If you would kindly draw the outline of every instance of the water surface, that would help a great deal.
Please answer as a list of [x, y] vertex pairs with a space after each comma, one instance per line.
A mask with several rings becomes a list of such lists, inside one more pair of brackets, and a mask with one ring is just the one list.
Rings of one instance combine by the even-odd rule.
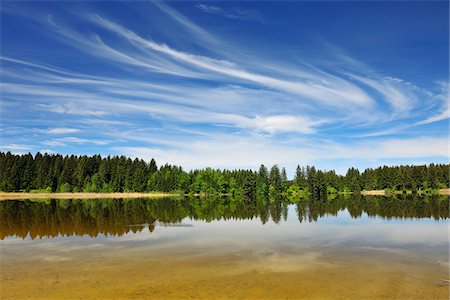
[[296, 298], [319, 299], [374, 299], [378, 298], [403, 299], [449, 299], [449, 250], [448, 235], [449, 197], [424, 198], [405, 196], [396, 198], [376, 197], [362, 197], [322, 199], [292, 203], [282, 199], [187, 199], [35, 200], [0, 201], [1, 299], [91, 298], [96, 299], [121, 298], [256, 298], [277, 299]]

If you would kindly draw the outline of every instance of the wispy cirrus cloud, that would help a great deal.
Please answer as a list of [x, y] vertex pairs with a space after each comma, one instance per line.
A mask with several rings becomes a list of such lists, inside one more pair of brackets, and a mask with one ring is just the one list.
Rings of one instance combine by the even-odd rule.
[[[234, 113], [225, 113], [225, 111], [235, 109], [237, 104], [244, 111], [248, 113], [254, 112], [254, 105], [266, 103], [270, 105], [273, 97], [281, 97], [281, 95], [262, 90], [252, 90], [237, 86], [201, 89], [197, 88], [183, 88], [152, 85], [136, 82], [132, 83], [115, 80], [102, 79], [92, 82], [83, 82], [84, 86], [92, 83], [95, 87], [95, 93], [81, 92], [75, 92], [68, 88], [61, 88], [60, 84], [53, 87], [42, 88], [35, 85], [15, 84], [3, 84], [3, 92], [10, 94], [21, 95], [25, 98], [31, 95], [36, 98], [46, 99], [53, 98], [64, 99], [72, 102], [61, 104], [57, 103], [43, 104], [38, 104], [39, 108], [56, 113], [78, 115], [92, 115], [101, 116], [126, 112], [147, 112], [155, 116], [167, 117], [171, 120], [175, 119], [186, 122], [223, 124], [240, 128], [265, 131], [270, 133], [285, 132], [293, 132], [310, 133], [314, 132], [313, 127], [323, 122], [304, 116], [285, 114], [262, 116], [258, 114], [253, 117], [241, 115]], [[35, 84], [45, 83], [45, 74], [36, 73], [33, 80]], [[74, 80], [64, 84], [79, 84], [75, 77]], [[122, 99], [122, 97], [130, 97], [131, 94], [135, 101]], [[226, 97], [227, 101], [212, 101], [208, 99], [222, 99]], [[114, 98], [121, 101], [110, 101]], [[223, 112], [213, 112], [218, 109]], [[247, 103], [251, 98], [255, 100]]]
[[429, 116], [425, 119], [417, 122], [415, 125], [425, 125], [441, 121], [450, 119], [450, 97], [449, 93], [450, 89], [450, 82], [439, 81], [438, 84], [440, 88], [440, 92], [431, 96], [436, 100], [439, 109], [438, 112], [431, 116]]
[[31, 145], [25, 144], [18, 144], [12, 143], [14, 144], [4, 144], [0, 145], [0, 148], [5, 150], [3, 151], [10, 151], [17, 152], [17, 151], [21, 152], [26, 151], [30, 151], [35, 148]]
[[[100, 50], [99, 55], [117, 62], [139, 66], [155, 72], [164, 72], [168, 74], [196, 78], [210, 78], [214, 80], [226, 81], [230, 79], [236, 83], [243, 81], [247, 84], [255, 83], [270, 89], [275, 89], [296, 96], [301, 96], [303, 101], [319, 101], [329, 106], [343, 105], [347, 103], [346, 107], [357, 109], [362, 106], [371, 109], [376, 101], [358, 85], [342, 76], [341, 77], [322, 71], [316, 73], [300, 70], [296, 73], [303, 74], [303, 79], [294, 81], [283, 76], [270, 76], [256, 72], [251, 72], [238, 67], [235, 63], [225, 60], [191, 54], [173, 49], [165, 44], [160, 44], [142, 37], [120, 25], [94, 14], [88, 15], [87, 19], [104, 28], [116, 33], [134, 46], [134, 52], [125, 53], [118, 49], [114, 49], [108, 46], [96, 34], [91, 38], [85, 37], [73, 30], [56, 23], [52, 18], [48, 19], [51, 28], [64, 37], [65, 42], [93, 53]], [[391, 102], [396, 109], [410, 107], [412, 95], [392, 86], [383, 79], [376, 79], [359, 76], [352, 74], [352, 78], [368, 87], [374, 89]], [[222, 79], [213, 76], [211, 72], [217, 73], [217, 76], [227, 76]], [[146, 52], [146, 56], [141, 55]]]
[[[401, 78], [393, 69], [378, 69], [335, 47], [321, 49], [323, 56], [307, 55], [285, 45], [268, 43], [263, 36], [254, 37], [259, 41], [253, 45], [232, 34], [224, 35], [226, 26], [219, 31], [200, 22], [211, 21], [209, 17], [195, 21], [169, 3], [159, 2], [144, 4], [144, 11], [164, 21], [164, 26], [155, 26], [145, 17], [136, 24], [109, 12], [88, 8], [70, 10], [70, 19], [60, 12], [40, 10], [39, 14], [29, 9], [16, 14], [31, 24], [38, 24], [33, 30], [63, 48], [60, 53], [29, 57], [12, 52], [1, 54], [2, 120], [8, 129], [2, 132], [3, 149], [12, 149], [18, 145], [46, 149], [82, 153], [116, 153], [157, 158], [162, 161], [189, 166], [253, 167], [260, 163], [293, 165], [298, 162], [312, 163], [329, 159], [356, 161], [399, 158], [414, 159], [445, 156], [443, 131], [424, 131], [426, 127], [443, 126], [440, 122], [448, 118], [448, 94], [439, 87], [422, 87], [420, 83]], [[228, 5], [198, 4], [194, 9], [191, 4], [191, 15], [198, 16], [198, 11], [227, 18], [252, 20], [251, 10], [238, 12]], [[434, 145], [432, 150], [423, 145]], [[20, 124], [20, 130], [11, 130]]]
[[43, 145], [54, 147], [65, 147], [69, 145], [70, 144], [89, 144], [102, 145], [106, 145], [109, 143], [108, 141], [92, 139], [88, 139], [70, 136], [65, 136], [67, 137], [62, 137], [57, 139], [53, 139], [42, 141], [41, 142], [42, 146]]
[[260, 13], [256, 10], [236, 7], [228, 8], [222, 8], [218, 6], [215, 6], [207, 4], [196, 4], [195, 7], [200, 10], [206, 13], [210, 14], [219, 15], [231, 19], [245, 20], [249, 21], [264, 22], [264, 20]]
[[436, 115], [434, 115], [416, 123], [416, 125], [424, 125], [433, 123], [445, 120], [450, 119], [450, 109], [447, 108], [447, 109]]
[[46, 133], [51, 134], [65, 134], [76, 133], [80, 131], [79, 129], [73, 128], [65, 128], [61, 127], [59, 128], [53, 128], [46, 130]]
[[62, 137], [64, 138], [59, 138], [58, 141], [64, 143], [75, 143], [79, 144], [92, 143], [98, 145], [105, 145], [109, 143], [106, 141], [90, 139], [86, 139], [77, 137]]
[[[293, 81], [251, 72], [237, 67], [234, 63], [224, 60], [220, 60], [204, 56], [193, 55], [173, 49], [164, 44], [159, 44], [147, 39], [144, 39], [133, 32], [119, 25], [98, 16], [93, 16], [89, 18], [97, 24], [118, 34], [133, 45], [141, 52], [148, 53], [148, 58], [153, 60], [144, 62], [139, 66], [146, 68], [160, 63], [168, 58], [174, 60], [177, 64], [177, 69], [172, 69], [166, 65], [163, 72], [189, 77], [188, 72], [177, 72], [188, 67], [195, 73], [200, 74], [197, 78], [204, 78], [211, 77], [211, 71], [232, 80], [231, 83], [243, 81], [247, 83], [255, 83], [270, 89], [276, 89], [294, 95], [302, 96], [305, 101], [319, 101], [331, 106], [342, 105], [342, 103], [348, 103], [354, 106], [371, 106], [373, 100], [360, 88], [353, 83], [329, 74], [325, 76], [326, 81], [323, 80], [314, 82], [303, 80], [297, 81]], [[65, 41], [71, 41], [79, 42], [80, 38], [78, 33], [73, 34], [72, 30], [68, 30], [53, 23], [57, 32], [65, 36]], [[85, 46], [90, 44], [94, 51], [98, 50], [100, 40], [96, 38], [94, 42], [83, 39], [81, 45]], [[115, 60], [117, 51], [112, 55], [102, 52], [106, 57]], [[127, 63], [136, 64], [137, 60], [132, 57], [132, 61], [128, 60], [122, 61]], [[213, 76], [211, 79], [218, 79]], [[106, 44], [100, 43], [101, 46]], [[83, 48], [86, 50], [90, 48]]]
[[[36, 104], [37, 108], [41, 109], [55, 113], [64, 114], [74, 115], [89, 116], [104, 116], [108, 112], [97, 109], [88, 109], [81, 107], [75, 103], [69, 103], [61, 104], [49, 103], [51, 104], [40, 103]], [[78, 98], [73, 98], [67, 97], [68, 100], [73, 99], [80, 99]]]

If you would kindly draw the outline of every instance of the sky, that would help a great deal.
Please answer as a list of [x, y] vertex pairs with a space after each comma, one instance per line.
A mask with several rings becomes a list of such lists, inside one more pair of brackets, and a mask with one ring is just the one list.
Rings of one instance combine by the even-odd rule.
[[184, 166], [186, 170], [205, 167], [257, 169], [260, 164], [284, 166], [292, 176], [297, 165], [314, 165], [319, 168], [344, 173], [348, 167], [368, 168], [383, 165], [449, 163], [449, 1], [350, 1], [212, 2], [198, 1], [169, 2], [131, 1], [51, 2], [2, 1], [0, 6], [1, 38], [0, 61], [1, 65], [0, 150], [16, 153], [40, 153], [122, 155]]

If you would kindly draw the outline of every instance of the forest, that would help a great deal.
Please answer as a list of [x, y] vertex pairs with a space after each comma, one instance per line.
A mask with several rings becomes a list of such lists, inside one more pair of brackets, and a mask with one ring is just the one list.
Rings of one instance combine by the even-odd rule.
[[154, 158], [147, 162], [141, 159], [132, 159], [124, 156], [102, 157], [98, 155], [65, 156], [58, 154], [37, 153], [34, 157], [31, 153], [19, 155], [8, 152], [0, 152], [0, 191], [7, 192], [135, 192], [164, 192], [168, 193], [217, 195], [222, 194], [246, 196], [250, 198], [267, 196], [274, 197], [283, 194], [305, 197], [320, 197], [331, 194], [352, 192], [357, 194], [363, 190], [416, 191], [431, 192], [438, 189], [448, 188], [450, 180], [449, 164], [435, 164], [411, 166], [382, 166], [374, 169], [370, 168], [361, 172], [355, 168], [349, 168], [345, 175], [339, 175], [333, 170], [318, 170], [313, 166], [298, 166], [293, 179], [288, 179], [286, 169], [275, 165], [269, 168], [261, 164], [258, 171], [241, 169], [225, 170], [208, 168], [186, 171], [182, 167], [166, 164], [158, 166]]

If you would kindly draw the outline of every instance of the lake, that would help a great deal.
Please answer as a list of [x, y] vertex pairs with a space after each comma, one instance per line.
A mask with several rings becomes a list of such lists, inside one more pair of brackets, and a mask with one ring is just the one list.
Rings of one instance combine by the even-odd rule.
[[2, 299], [47, 299], [172, 298], [293, 299], [297, 298], [318, 299], [449, 299], [449, 196], [421, 197], [404, 195], [395, 197], [357, 196], [310, 200], [293, 203], [285, 199], [179, 198], [145, 199], [41, 200], [9, 200], [0, 202], [0, 226], [1, 276], [0, 295]]

